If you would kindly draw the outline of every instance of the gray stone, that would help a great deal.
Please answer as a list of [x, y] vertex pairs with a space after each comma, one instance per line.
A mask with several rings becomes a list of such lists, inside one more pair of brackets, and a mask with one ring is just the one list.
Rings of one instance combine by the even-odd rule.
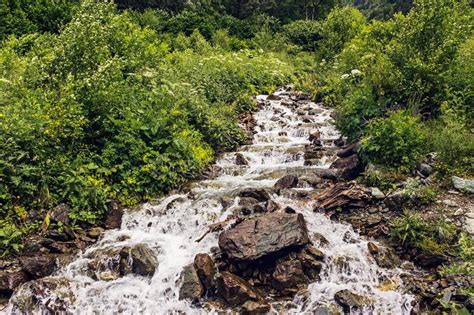
[[453, 176], [452, 179], [453, 186], [458, 190], [463, 192], [474, 193], [474, 179], [465, 179], [455, 176]]
[[335, 301], [340, 305], [341, 305], [344, 310], [344, 312], [350, 312], [352, 308], [358, 309], [362, 308], [366, 306], [369, 306], [371, 303], [370, 299], [364, 296], [359, 295], [349, 291], [350, 290], [341, 290], [336, 293], [334, 297]]
[[371, 193], [372, 197], [378, 200], [383, 200], [385, 198], [385, 194], [378, 188], [376, 187], [372, 187], [371, 189]]

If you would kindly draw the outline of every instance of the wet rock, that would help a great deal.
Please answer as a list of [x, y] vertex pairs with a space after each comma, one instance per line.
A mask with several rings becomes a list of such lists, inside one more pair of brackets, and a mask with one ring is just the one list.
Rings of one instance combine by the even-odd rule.
[[14, 269], [0, 270], [0, 295], [5, 297], [9, 297], [15, 289], [30, 279], [27, 273], [19, 268], [12, 268]]
[[337, 153], [337, 156], [341, 158], [347, 158], [354, 155], [358, 153], [360, 146], [361, 145], [357, 142], [348, 146], [342, 150]]
[[452, 179], [453, 186], [458, 190], [462, 192], [473, 193], [474, 193], [474, 179], [465, 179], [455, 176], [453, 176]]
[[296, 259], [301, 262], [303, 269], [304, 274], [311, 280], [313, 281], [317, 279], [322, 268], [322, 262], [324, 258], [324, 254], [320, 251], [314, 247], [310, 246], [300, 251], [296, 254]]
[[434, 173], [434, 168], [428, 164], [424, 163], [420, 163], [417, 168], [420, 173], [424, 176], [427, 177]]
[[181, 285], [179, 293], [179, 299], [182, 300], [187, 299], [196, 302], [204, 295], [205, 291], [203, 285], [201, 284], [199, 276], [196, 269], [193, 264], [185, 266], [182, 272], [180, 277]]
[[371, 304], [369, 298], [354, 293], [348, 290], [341, 290], [336, 293], [334, 297], [335, 301], [343, 308], [344, 312], [350, 313], [351, 309], [360, 309]]
[[346, 158], [340, 158], [331, 164], [330, 168], [334, 169], [339, 169], [340, 174], [343, 179], [348, 180], [352, 180], [358, 177], [362, 173], [364, 169], [362, 163], [357, 154], [352, 155]]
[[214, 287], [214, 277], [217, 271], [213, 261], [211, 257], [207, 254], [196, 254], [194, 261], [194, 267], [199, 277], [199, 278], [205, 289], [209, 289]]
[[18, 291], [11, 300], [11, 303], [13, 307], [14, 313], [32, 314], [35, 313], [47, 314], [54, 313], [52, 314], [66, 313], [68, 309], [70, 309], [76, 298], [75, 298], [70, 281], [64, 278], [48, 277], [29, 282], [20, 287]]
[[266, 202], [266, 201], [271, 199], [270, 194], [264, 189], [254, 189], [251, 188], [243, 190], [239, 193], [240, 198], [241, 197], [248, 197], [253, 198], [259, 201], [260, 202]]
[[276, 202], [272, 200], [268, 200], [266, 203], [266, 211], [270, 213], [277, 211], [281, 208], [280, 207]]
[[251, 197], [240, 197], [239, 200], [238, 205], [241, 206], [252, 206], [259, 203], [260, 202], [256, 199]]
[[36, 279], [45, 277], [51, 275], [54, 271], [56, 267], [56, 256], [51, 254], [43, 254], [45, 255], [33, 256], [24, 256], [19, 259], [21, 265], [24, 270], [32, 277]]
[[343, 137], [342, 137], [338, 138], [338, 139], [334, 141], [334, 143], [337, 147], [341, 147], [344, 146], [346, 142]]
[[318, 130], [311, 132], [309, 136], [309, 141], [313, 143], [316, 141], [319, 141], [321, 137], [321, 132]]
[[298, 177], [297, 177], [293, 175], [286, 175], [278, 180], [275, 184], [274, 187], [276, 189], [286, 189], [295, 188], [298, 184]]
[[152, 276], [155, 272], [158, 265], [158, 262], [152, 250], [144, 244], [138, 244], [131, 247], [127, 246], [121, 247], [111, 247], [98, 250], [88, 256], [91, 260], [88, 265], [91, 270], [95, 273], [95, 277], [99, 278], [100, 274], [104, 272], [111, 272], [117, 276], [123, 276], [132, 273], [143, 276]]
[[273, 94], [272, 94], [268, 96], [267, 99], [269, 101], [277, 101], [282, 99], [279, 95]]
[[[158, 262], [152, 250], [143, 244], [139, 244], [134, 246], [130, 249], [130, 256], [132, 260], [132, 272], [139, 275], [146, 276], [152, 276], [155, 272]], [[127, 258], [128, 255], [121, 254]]]
[[246, 158], [240, 153], [236, 153], [235, 156], [235, 163], [236, 165], [245, 166], [249, 164]]
[[231, 306], [240, 306], [247, 302], [251, 301], [256, 302], [259, 304], [266, 304], [265, 298], [246, 281], [243, 279], [229, 272], [225, 271], [220, 274], [217, 278], [217, 291], [218, 295], [222, 298]]
[[326, 237], [319, 233], [313, 233], [311, 238], [314, 245], [319, 245], [320, 247], [324, 247], [330, 244]]
[[287, 289], [297, 289], [304, 285], [308, 284], [308, 280], [303, 271], [303, 267], [300, 261], [296, 260], [284, 261], [278, 264], [277, 265], [272, 275], [272, 286], [276, 289], [281, 291]]
[[309, 243], [309, 239], [305, 221], [303, 215], [299, 214], [287, 214], [276, 212], [252, 219], [246, 220], [240, 223], [233, 228], [220, 234], [219, 239], [219, 247], [229, 258], [237, 260], [254, 260], [280, 251], [289, 248], [303, 246]]
[[112, 202], [112, 204], [108, 211], [106, 215], [105, 223], [105, 227], [108, 229], [119, 229], [121, 226], [123, 214], [123, 210], [117, 202]]
[[442, 255], [434, 253], [421, 253], [415, 257], [414, 262], [419, 266], [426, 268], [433, 268], [438, 266], [442, 264], [447, 261], [446, 257]]
[[400, 266], [400, 261], [398, 257], [392, 248], [386, 247], [378, 246], [371, 242], [368, 242], [368, 248], [369, 252], [373, 257], [376, 261], [377, 265], [383, 268], [395, 268]]
[[379, 253], [379, 249], [377, 245], [376, 245], [372, 242], [368, 242], [367, 246], [370, 254], [375, 255], [373, 254], [377, 254]]

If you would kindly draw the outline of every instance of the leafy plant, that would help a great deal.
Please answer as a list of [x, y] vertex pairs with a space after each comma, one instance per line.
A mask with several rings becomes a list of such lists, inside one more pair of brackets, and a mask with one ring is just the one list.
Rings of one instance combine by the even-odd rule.
[[5, 222], [0, 222], [0, 257], [17, 252], [21, 249], [22, 245], [21, 244], [22, 232], [13, 224]]
[[361, 152], [365, 160], [372, 163], [390, 166], [397, 167], [405, 171], [411, 170], [415, 167], [418, 160], [425, 151], [425, 143], [426, 135], [424, 130], [417, 117], [413, 117], [402, 111], [392, 113], [385, 119], [381, 118], [371, 121], [364, 136], [361, 141]]

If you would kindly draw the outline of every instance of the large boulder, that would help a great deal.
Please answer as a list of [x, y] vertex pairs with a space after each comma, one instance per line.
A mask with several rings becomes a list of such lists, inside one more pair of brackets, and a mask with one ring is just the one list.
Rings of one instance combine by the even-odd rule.
[[197, 271], [193, 263], [183, 268], [180, 279], [181, 283], [181, 287], [179, 293], [179, 299], [183, 300], [184, 299], [188, 299], [194, 301], [192, 302], [196, 302], [205, 294], [205, 290], [201, 282]]
[[329, 167], [334, 169], [334, 168], [339, 170], [339, 173], [342, 178], [346, 180], [353, 180], [359, 176], [363, 172], [364, 168], [362, 162], [357, 154], [354, 154], [350, 156], [345, 158], [340, 158], [336, 160], [333, 164]]
[[274, 188], [279, 189], [286, 189], [295, 188], [298, 184], [298, 177], [297, 177], [293, 175], [287, 175], [281, 178], [275, 183]]
[[44, 255], [32, 256], [26, 256], [20, 257], [19, 261], [22, 267], [32, 278], [36, 279], [45, 277], [51, 275], [54, 271], [56, 267], [56, 255], [50, 254], [42, 254]]
[[233, 228], [220, 234], [219, 239], [219, 246], [223, 252], [230, 258], [234, 260], [255, 260], [268, 255], [293, 247], [301, 247], [309, 243], [308, 233], [303, 215], [299, 214], [287, 214], [278, 212], [247, 220], [240, 223]]
[[218, 295], [222, 298], [231, 306], [240, 306], [246, 303], [251, 302], [255, 302], [261, 305], [266, 304], [265, 299], [262, 294], [252, 287], [248, 282], [241, 278], [229, 272], [224, 271], [217, 278], [217, 291]]
[[206, 290], [214, 287], [214, 278], [217, 271], [213, 261], [211, 257], [207, 254], [203, 253], [204, 254], [196, 254], [194, 261], [194, 266], [201, 282], [204, 286]]
[[158, 262], [152, 250], [144, 244], [138, 244], [133, 246], [113, 247], [98, 250], [92, 253], [87, 257], [92, 259], [91, 260], [88, 265], [93, 273], [92, 276], [103, 280], [117, 278], [131, 273], [143, 276], [153, 276], [158, 265]]
[[364, 296], [359, 295], [352, 292], [348, 290], [341, 290], [336, 293], [334, 297], [335, 301], [342, 307], [345, 313], [349, 313], [352, 309], [360, 309], [364, 307], [369, 306], [371, 303], [370, 299]]

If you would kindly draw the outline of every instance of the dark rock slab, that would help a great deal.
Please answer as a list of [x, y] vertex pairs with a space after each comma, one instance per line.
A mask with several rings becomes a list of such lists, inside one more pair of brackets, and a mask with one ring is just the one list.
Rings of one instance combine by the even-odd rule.
[[201, 282], [197, 271], [193, 264], [185, 266], [180, 276], [181, 286], [179, 293], [179, 299], [181, 300], [188, 299], [196, 302], [204, 295], [205, 291], [203, 286]]
[[233, 228], [220, 234], [219, 239], [219, 246], [224, 253], [230, 258], [236, 260], [255, 260], [265, 256], [270, 255], [291, 247], [296, 247], [303, 246], [309, 243], [309, 239], [305, 221], [303, 215], [299, 214], [288, 214], [277, 212], [241, 222]]
[[276, 189], [286, 189], [295, 188], [298, 184], [298, 177], [297, 177], [293, 175], [286, 175], [278, 180], [275, 184], [274, 187]]
[[349, 157], [358, 153], [360, 146], [361, 145], [357, 142], [348, 146], [337, 153], [337, 156], [341, 158], [345, 158]]
[[434, 253], [421, 253], [415, 257], [414, 261], [416, 265], [426, 268], [432, 268], [437, 267], [447, 261], [446, 257], [442, 255]]
[[45, 255], [31, 256], [26, 256], [20, 257], [19, 261], [22, 267], [32, 278], [36, 279], [46, 277], [52, 274], [56, 267], [56, 255], [50, 254], [43, 254]]
[[214, 287], [214, 278], [217, 271], [213, 261], [211, 257], [207, 254], [203, 253], [204, 254], [196, 254], [194, 261], [194, 268], [195, 268], [200, 280], [206, 290]]
[[362, 162], [356, 153], [355, 154], [345, 158], [340, 158], [331, 164], [330, 168], [335, 169], [339, 169], [340, 175], [343, 179], [348, 180], [353, 180], [359, 176], [364, 170]]
[[241, 191], [240, 190], [239, 197], [248, 197], [256, 199], [259, 202], [265, 202], [271, 199], [271, 197], [268, 191], [264, 189], [256, 189], [248, 188], [250, 189], [245, 189]]

